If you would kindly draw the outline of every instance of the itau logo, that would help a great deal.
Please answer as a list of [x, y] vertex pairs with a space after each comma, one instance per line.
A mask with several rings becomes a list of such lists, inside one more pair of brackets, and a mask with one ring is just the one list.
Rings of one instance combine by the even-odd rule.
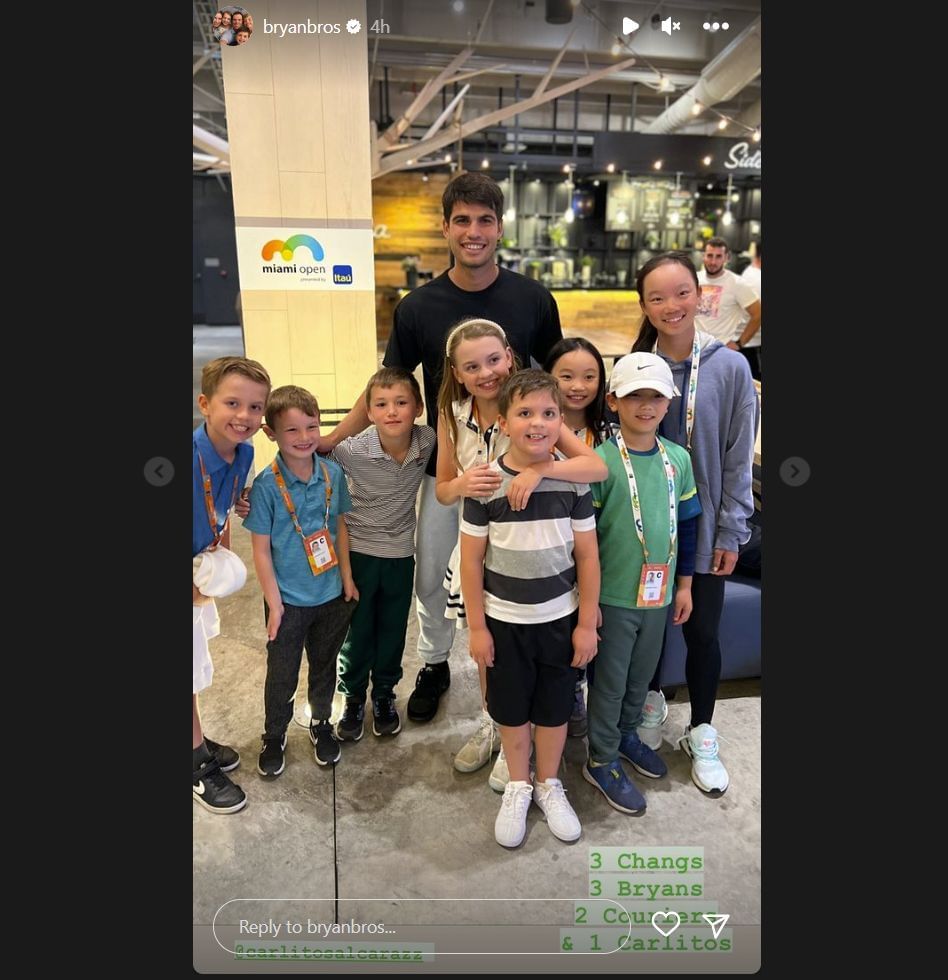
[[288, 262], [293, 260], [296, 249], [305, 246], [310, 250], [314, 261], [323, 261], [325, 254], [322, 246], [314, 237], [307, 235], [295, 235], [286, 241], [276, 240], [271, 240], [264, 245], [261, 253], [264, 260], [270, 262], [278, 252], [284, 260]]

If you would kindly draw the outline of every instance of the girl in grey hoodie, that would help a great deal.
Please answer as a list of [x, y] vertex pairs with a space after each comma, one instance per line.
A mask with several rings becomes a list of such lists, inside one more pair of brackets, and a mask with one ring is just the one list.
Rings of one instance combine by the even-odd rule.
[[[678, 744], [692, 757], [692, 779], [701, 790], [718, 796], [728, 788], [729, 776], [718, 756], [717, 731], [710, 725], [722, 666], [718, 634], [724, 599], [725, 578], [735, 570], [739, 547], [751, 537], [747, 519], [753, 514], [752, 467], [759, 412], [759, 403], [747, 360], [708, 334], [697, 331], [694, 323], [700, 294], [696, 269], [687, 253], [671, 252], [651, 258], [637, 274], [637, 288], [645, 317], [632, 351], [653, 351], [666, 360], [682, 397], [673, 399], [659, 434], [686, 447], [690, 452], [702, 510], [698, 523], [696, 566], [692, 584], [693, 612], [682, 628], [687, 650], [686, 675], [691, 705], [691, 722]], [[647, 745], [653, 741], [668, 710], [658, 684], [660, 663], [644, 708], [645, 723], [638, 733]]]

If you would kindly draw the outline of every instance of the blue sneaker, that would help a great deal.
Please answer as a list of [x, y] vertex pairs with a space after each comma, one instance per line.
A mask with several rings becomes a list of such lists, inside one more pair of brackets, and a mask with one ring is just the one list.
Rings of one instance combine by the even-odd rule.
[[607, 765], [592, 767], [589, 760], [584, 764], [582, 771], [583, 778], [594, 786], [605, 796], [608, 803], [614, 808], [625, 813], [636, 813], [646, 809], [645, 798], [629, 779], [622, 768], [620, 763], [617, 759]]
[[634, 731], [622, 736], [619, 748], [619, 755], [631, 763], [634, 769], [642, 775], [652, 778], [659, 778], [667, 774], [667, 766], [657, 753], [640, 739], [637, 733]]

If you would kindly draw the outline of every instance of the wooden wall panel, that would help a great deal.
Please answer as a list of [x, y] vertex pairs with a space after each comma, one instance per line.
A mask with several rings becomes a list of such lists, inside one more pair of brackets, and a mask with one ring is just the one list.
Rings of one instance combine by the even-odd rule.
[[325, 291], [315, 292], [288, 292], [288, 320], [290, 352], [294, 372], [324, 374], [333, 371], [335, 363], [332, 318], [331, 294]]
[[586, 336], [594, 332], [598, 339], [594, 342], [603, 354], [627, 353], [639, 331], [642, 315], [637, 293], [630, 290], [609, 290], [595, 291], [575, 289], [553, 291], [559, 310], [561, 323], [564, 336]]
[[[345, 33], [345, 22], [353, 16], [366, 25], [366, 3], [355, 0], [265, 0], [254, 9], [255, 33], [249, 44], [226, 52], [225, 81], [236, 221], [278, 226], [313, 220], [315, 230], [331, 220], [336, 227], [371, 228], [372, 196], [367, 54], [369, 39], [365, 31], [358, 37]], [[327, 407], [336, 407], [341, 398], [351, 404], [377, 365], [373, 284], [366, 289], [343, 293], [324, 291], [248, 291], [242, 298], [246, 352], [266, 366], [275, 386], [294, 383], [310, 388]], [[289, 34], [281, 38], [263, 33], [263, 18], [275, 23], [338, 22], [344, 26], [341, 35]], [[257, 470], [273, 456], [273, 445], [263, 437], [256, 439]]]
[[276, 132], [274, 116], [274, 104], [272, 95], [243, 94], [227, 92], [228, 135], [231, 155], [232, 183], [235, 215], [239, 217], [267, 217], [281, 214], [279, 175], [276, 160]]
[[325, 141], [325, 166], [328, 196], [328, 217], [340, 219], [360, 218], [371, 219], [372, 197], [368, 78], [368, 42], [365, 3], [352, 3], [347, 0], [319, 0], [317, 7], [320, 22], [339, 22], [342, 26], [343, 38], [349, 39], [344, 27], [348, 19], [355, 18], [362, 22], [363, 30], [358, 37], [366, 37], [366, 41], [357, 45], [327, 38], [321, 45], [320, 94], [323, 110]]

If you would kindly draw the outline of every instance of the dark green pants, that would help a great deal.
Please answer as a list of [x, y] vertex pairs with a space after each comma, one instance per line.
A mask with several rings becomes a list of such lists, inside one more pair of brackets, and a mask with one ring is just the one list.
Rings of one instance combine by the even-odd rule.
[[361, 595], [349, 626], [348, 634], [339, 654], [339, 690], [348, 699], [365, 700], [371, 673], [373, 697], [391, 695], [402, 676], [401, 664], [411, 601], [415, 561], [413, 556], [402, 558], [382, 558], [351, 551], [350, 555], [354, 581]]

